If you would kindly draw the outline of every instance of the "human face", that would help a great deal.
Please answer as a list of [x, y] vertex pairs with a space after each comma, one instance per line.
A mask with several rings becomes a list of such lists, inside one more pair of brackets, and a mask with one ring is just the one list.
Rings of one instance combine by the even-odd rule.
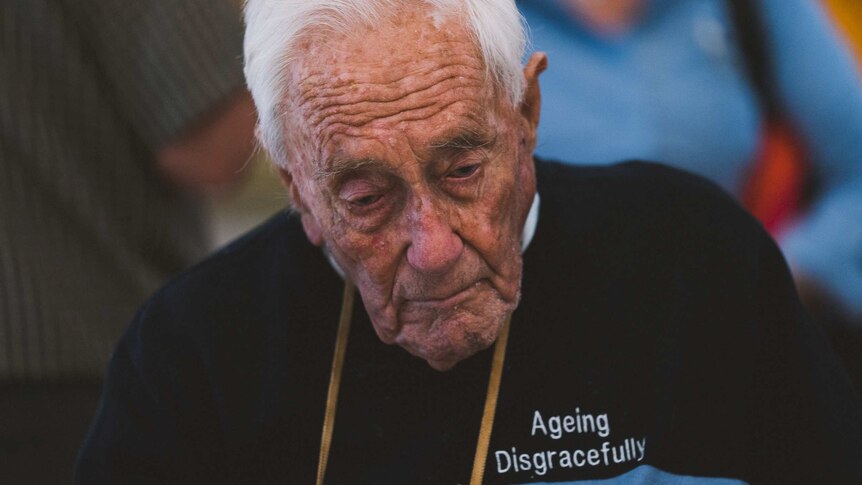
[[304, 229], [313, 243], [324, 244], [350, 279], [357, 285], [376, 332], [384, 343], [395, 343], [442, 371], [495, 342], [502, 323], [518, 304], [522, 270], [521, 231], [536, 189], [532, 153], [535, 125], [487, 82], [483, 63], [467, 31], [457, 21], [418, 7], [400, 12], [397, 26], [388, 22], [346, 37], [307, 38], [301, 48], [307, 53], [290, 71], [285, 135], [291, 160], [290, 171], [284, 174], [302, 214]]

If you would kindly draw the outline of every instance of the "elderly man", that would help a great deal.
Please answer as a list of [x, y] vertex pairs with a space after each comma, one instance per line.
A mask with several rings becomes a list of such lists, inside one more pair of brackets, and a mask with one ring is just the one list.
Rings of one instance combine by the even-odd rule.
[[538, 78], [546, 57], [537, 53], [521, 69], [524, 35], [511, 0], [301, 1], [252, 0], [247, 4], [246, 74], [260, 114], [259, 136], [278, 164], [296, 210], [277, 217], [172, 283], [145, 305], [115, 351], [98, 415], [80, 456], [77, 477], [80, 483], [539, 483], [611, 478], [627, 483], [840, 482], [862, 477], [859, 403], [816, 329], [806, 323], [779, 252], [757, 224], [710, 184], [671, 169], [637, 163], [605, 168], [568, 168], [532, 160], [539, 109]]

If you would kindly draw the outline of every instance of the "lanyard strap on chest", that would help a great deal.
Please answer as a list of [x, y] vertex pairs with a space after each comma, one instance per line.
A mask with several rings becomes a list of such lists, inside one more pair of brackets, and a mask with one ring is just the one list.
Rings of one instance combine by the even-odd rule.
[[343, 295], [332, 366], [327, 396], [324, 420], [322, 431], [319, 458], [316, 481], [316, 485], [322, 485], [326, 470], [334, 427], [338, 396], [346, 348], [351, 324], [354, 299], [354, 285], [346, 279]]
[[[331, 444], [335, 421], [339, 389], [351, 323], [354, 300], [354, 285], [347, 280], [344, 290], [330, 378], [327, 395], [316, 481], [316, 485], [323, 485]], [[488, 450], [496, 409], [511, 318], [507, 317], [500, 331], [495, 347], [483, 413], [470, 481], [471, 485], [482, 485]]]
[[482, 485], [489, 445], [496, 409], [506, 350], [511, 319], [511, 315], [506, 318], [501, 329], [495, 346], [485, 403], [476, 450], [470, 484], [477, 485]]

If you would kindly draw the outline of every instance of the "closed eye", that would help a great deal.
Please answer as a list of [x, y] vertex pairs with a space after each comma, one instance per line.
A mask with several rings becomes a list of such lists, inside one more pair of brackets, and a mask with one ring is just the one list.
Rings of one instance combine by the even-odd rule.
[[365, 208], [370, 206], [374, 204], [380, 200], [382, 196], [378, 194], [372, 194], [360, 197], [350, 200], [350, 204], [358, 208]]
[[450, 172], [448, 175], [449, 178], [459, 179], [463, 179], [468, 178], [474, 174], [479, 168], [481, 164], [473, 164], [459, 167]]

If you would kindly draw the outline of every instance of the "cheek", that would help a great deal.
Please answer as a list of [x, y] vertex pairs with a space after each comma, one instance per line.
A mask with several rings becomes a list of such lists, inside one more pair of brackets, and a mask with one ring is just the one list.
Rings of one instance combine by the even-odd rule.
[[395, 246], [386, 235], [369, 235], [349, 230], [344, 230], [330, 242], [330, 249], [354, 281], [359, 285], [368, 284], [375, 286], [388, 286], [394, 277], [398, 264], [398, 255], [395, 250]]
[[371, 318], [373, 328], [383, 343], [393, 344], [398, 333], [398, 326], [395, 309], [392, 304], [392, 293], [398, 266], [397, 258], [390, 249], [394, 246], [383, 237], [377, 237], [360, 234], [352, 235], [348, 232], [336, 241], [330, 249], [348, 276], [356, 285], [365, 307]]
[[495, 252], [508, 253], [510, 244], [513, 239], [519, 239], [518, 216], [518, 189], [515, 185], [513, 178], [510, 176], [489, 184], [486, 188], [480, 201], [462, 212], [463, 226], [465, 234], [477, 248]]

